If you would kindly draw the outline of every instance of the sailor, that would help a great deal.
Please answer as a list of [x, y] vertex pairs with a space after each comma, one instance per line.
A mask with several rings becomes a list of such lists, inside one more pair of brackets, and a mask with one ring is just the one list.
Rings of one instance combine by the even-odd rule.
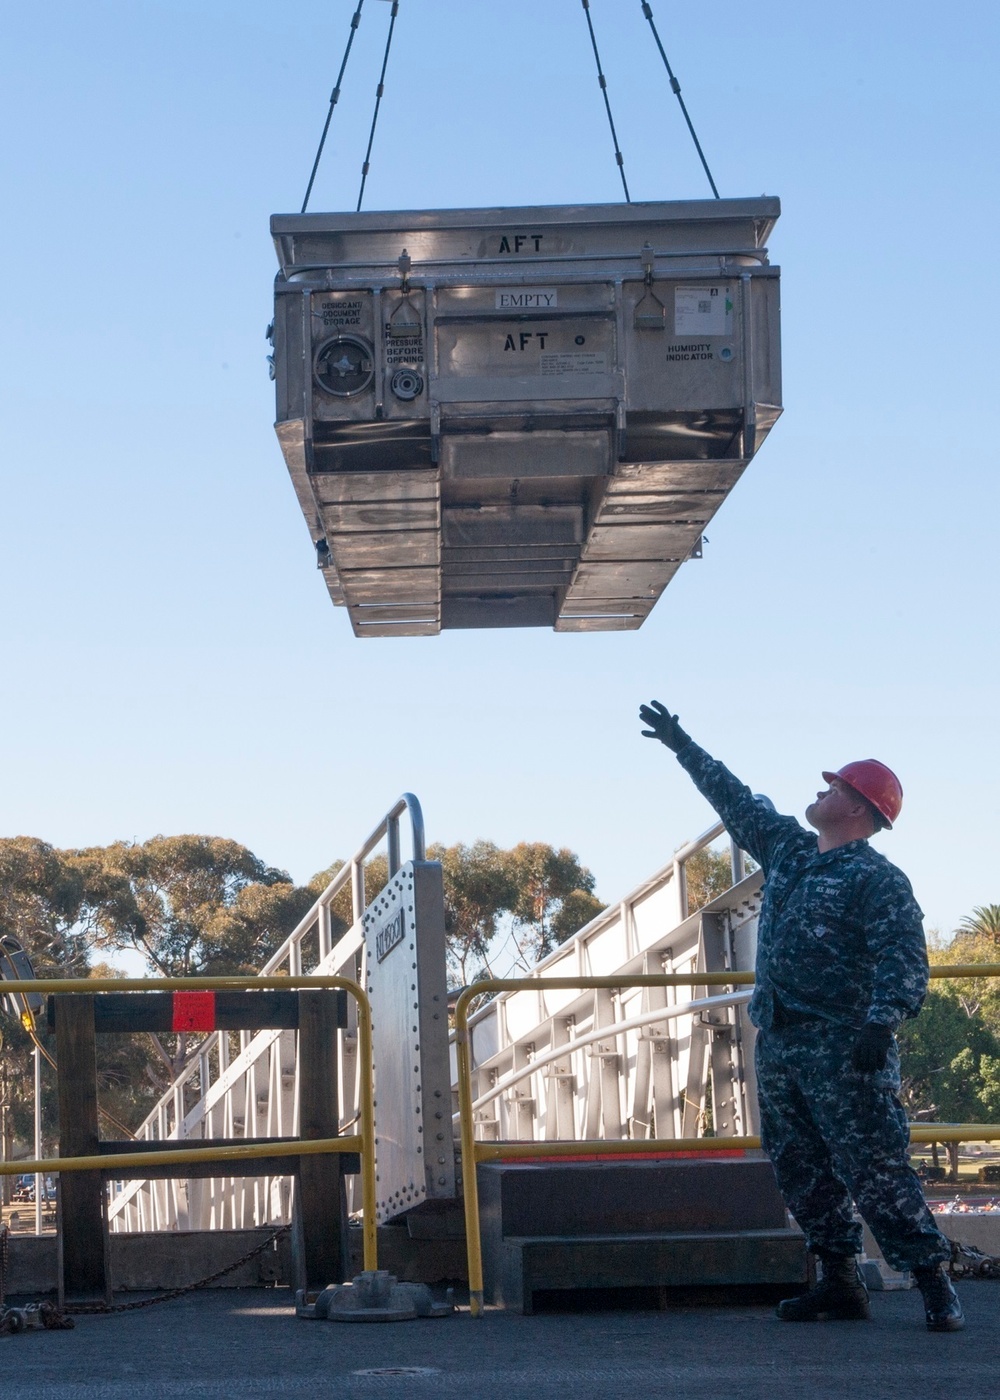
[[872, 834], [891, 827], [901, 808], [902, 789], [894, 773], [876, 760], [862, 760], [821, 776], [828, 785], [805, 811], [815, 835], [743, 786], [725, 767], [694, 743], [664, 706], [657, 701], [639, 708], [645, 736], [667, 745], [720, 816], [733, 840], [759, 863], [765, 876], [759, 921], [755, 988], [748, 1014], [758, 1030], [755, 1052], [762, 1140], [784, 1199], [822, 1265], [821, 1281], [806, 1294], [780, 1303], [777, 1316], [788, 1321], [869, 1318], [869, 1299], [856, 1262], [863, 1236], [851, 1202], [855, 1202], [890, 1265], [912, 1273], [924, 1301], [929, 1331], [958, 1331], [964, 1326], [963, 1312], [945, 1269], [951, 1253], [949, 1241], [937, 1229], [909, 1160], [907, 1119], [898, 1097], [900, 1074], [894, 1032], [902, 1021], [917, 1014], [927, 993], [928, 967], [921, 913], [906, 875], [868, 844]]

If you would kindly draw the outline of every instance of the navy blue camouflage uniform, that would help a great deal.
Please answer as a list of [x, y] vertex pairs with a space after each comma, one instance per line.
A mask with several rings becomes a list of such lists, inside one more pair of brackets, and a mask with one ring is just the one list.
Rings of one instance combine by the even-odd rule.
[[884, 1071], [866, 1075], [854, 1069], [850, 1060], [858, 1031], [869, 1020], [896, 1030], [902, 1021], [917, 1014], [927, 992], [928, 968], [921, 912], [905, 874], [861, 839], [820, 854], [815, 834], [758, 799], [720, 763], [691, 741], [676, 757], [717, 812], [735, 841], [762, 866], [765, 878], [758, 930], [756, 985], [748, 1013], [757, 1028], [756, 1061], [762, 1140], [787, 1205], [814, 1250], [847, 1256], [861, 1251], [863, 1234], [852, 1209], [852, 1197], [889, 1263], [901, 1271], [950, 1259], [950, 1246], [935, 1224], [908, 1158], [908, 1127], [899, 1098], [899, 1059], [893, 1041]]

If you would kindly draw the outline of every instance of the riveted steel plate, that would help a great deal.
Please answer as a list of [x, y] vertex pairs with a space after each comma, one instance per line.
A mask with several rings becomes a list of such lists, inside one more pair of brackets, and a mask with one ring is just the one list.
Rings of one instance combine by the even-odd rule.
[[393, 1219], [428, 1198], [452, 1198], [455, 1193], [455, 1157], [452, 1137], [443, 889], [440, 863], [423, 861], [404, 864], [363, 915], [366, 953], [366, 986], [371, 1003], [375, 1081], [376, 1189], [378, 1223]]

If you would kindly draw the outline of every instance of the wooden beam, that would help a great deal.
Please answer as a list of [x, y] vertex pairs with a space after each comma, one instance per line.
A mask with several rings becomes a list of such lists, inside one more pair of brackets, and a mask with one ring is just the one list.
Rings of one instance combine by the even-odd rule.
[[[319, 1289], [347, 1278], [347, 1226], [346, 1195], [342, 1164], [337, 1155], [300, 1157], [296, 1180], [294, 1228], [292, 1232], [296, 1287]], [[299, 1095], [299, 1136], [305, 1140], [339, 1135], [338, 1074], [338, 1047], [337, 1032], [340, 1021], [337, 995], [328, 991], [306, 990], [299, 992], [299, 1038], [298, 1051]]]
[[[184, 1022], [185, 998], [193, 995], [182, 992], [111, 992], [100, 994], [95, 1001], [95, 1024], [97, 1033], [134, 1032], [169, 1033], [180, 1030], [230, 1030], [297, 1029], [299, 1011], [298, 994], [294, 991], [264, 989], [260, 991], [223, 991], [193, 994], [205, 1001], [204, 1011], [211, 1005], [211, 1014], [203, 1025], [189, 1026]], [[339, 1026], [346, 1025], [346, 992], [329, 992], [337, 1001]], [[49, 1026], [54, 1026], [54, 997], [48, 997]]]
[[[94, 1155], [99, 1149], [94, 995], [77, 994], [57, 996], [55, 1013], [56, 1053], [58, 1066], [59, 1148], [62, 1157]], [[66, 1173], [60, 1176], [58, 1190], [59, 1244], [59, 1299], [111, 1301], [106, 1214], [106, 1188], [100, 1171]]]

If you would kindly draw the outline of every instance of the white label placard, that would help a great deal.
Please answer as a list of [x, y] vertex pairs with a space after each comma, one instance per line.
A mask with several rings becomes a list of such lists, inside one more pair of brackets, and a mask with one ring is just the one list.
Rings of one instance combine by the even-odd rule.
[[495, 308], [504, 310], [519, 309], [548, 309], [556, 307], [558, 303], [558, 291], [553, 288], [521, 288], [514, 287], [505, 289], [495, 289]]
[[733, 306], [730, 287], [717, 286], [679, 286], [675, 288], [675, 332], [676, 336], [701, 335], [728, 335], [732, 333], [732, 314]]
[[544, 376], [550, 376], [572, 374], [605, 374], [607, 370], [607, 356], [599, 352], [542, 353], [540, 357], [540, 373]]

